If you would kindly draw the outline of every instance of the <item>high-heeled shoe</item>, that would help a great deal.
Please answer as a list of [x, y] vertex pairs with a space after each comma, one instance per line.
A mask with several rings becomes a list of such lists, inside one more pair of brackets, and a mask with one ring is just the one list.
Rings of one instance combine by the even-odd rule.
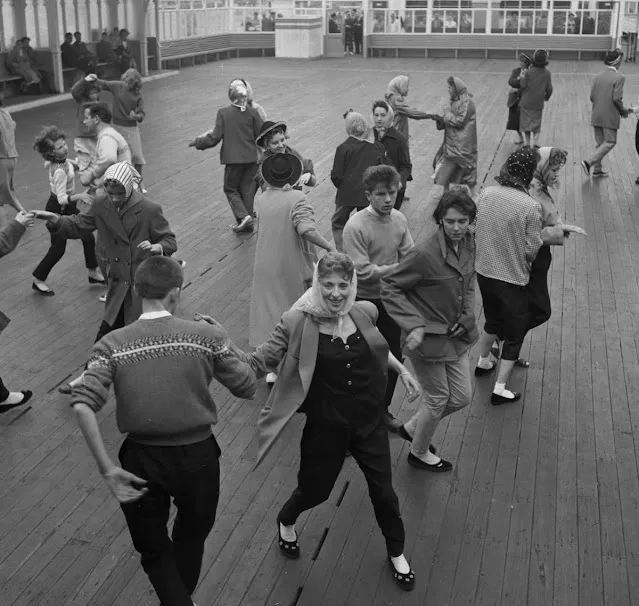
[[0, 414], [3, 414], [14, 408], [25, 405], [31, 398], [33, 394], [31, 390], [22, 390], [23, 398], [20, 402], [13, 404], [0, 404]]

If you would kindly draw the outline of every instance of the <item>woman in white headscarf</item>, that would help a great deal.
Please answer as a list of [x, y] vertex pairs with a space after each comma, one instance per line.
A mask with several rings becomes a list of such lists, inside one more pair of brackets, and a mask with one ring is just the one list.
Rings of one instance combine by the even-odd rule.
[[[389, 351], [387, 343], [376, 328], [377, 309], [371, 302], [356, 302], [356, 277], [353, 263], [347, 255], [328, 252], [315, 267], [312, 287], [284, 314], [267, 341], [248, 355], [236, 349], [236, 354], [250, 364], [258, 377], [277, 370], [279, 377], [258, 420], [259, 440], [258, 464], [296, 412], [304, 412], [307, 418], [301, 441], [301, 456], [297, 487], [278, 515], [278, 543], [283, 556], [298, 559], [301, 553], [294, 524], [301, 513], [325, 501], [329, 496], [341, 470], [347, 451], [351, 453], [366, 478], [377, 521], [384, 536], [394, 581], [405, 591], [414, 588], [415, 576], [403, 554], [405, 534], [397, 497], [392, 485], [391, 461], [388, 434], [382, 422], [384, 408], [382, 403], [389, 367], [398, 372], [412, 400], [419, 396], [419, 383]], [[212, 323], [210, 318], [201, 318]]]
[[406, 102], [406, 98], [409, 92], [409, 77], [405, 75], [400, 75], [393, 78], [388, 85], [385, 97], [386, 100], [394, 112], [393, 126], [408, 140], [409, 138], [409, 128], [408, 119], [422, 120], [425, 119], [433, 119], [433, 115], [411, 107]]
[[337, 189], [336, 196], [336, 209], [331, 221], [333, 236], [337, 250], [342, 251], [342, 236], [344, 227], [353, 209], [360, 210], [368, 205], [362, 182], [363, 175], [367, 168], [381, 164], [391, 164], [383, 145], [374, 141], [371, 132], [371, 127], [363, 115], [350, 111], [345, 116], [345, 126], [348, 138], [337, 147], [331, 172], [331, 180]]

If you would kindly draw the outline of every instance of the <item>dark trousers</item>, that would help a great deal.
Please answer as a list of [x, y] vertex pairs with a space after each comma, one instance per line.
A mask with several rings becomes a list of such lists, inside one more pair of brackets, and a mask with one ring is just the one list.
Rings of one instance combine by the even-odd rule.
[[[399, 360], [403, 361], [401, 346], [401, 329], [387, 312], [381, 299], [364, 299], [357, 297], [357, 300], [367, 300], [374, 304], [378, 310], [377, 328], [387, 342], [391, 353]], [[392, 402], [393, 396], [398, 378], [398, 374], [389, 368], [386, 392], [384, 398], [384, 404], [387, 410]]]
[[544, 245], [540, 249], [532, 265], [530, 275], [530, 279], [526, 289], [528, 296], [528, 331], [543, 324], [549, 320], [551, 315], [551, 305], [550, 296], [548, 288], [548, 273], [552, 259], [550, 246]]
[[[137, 502], [121, 504], [135, 549], [141, 554], [141, 563], [162, 604], [166, 606], [192, 606], [191, 594], [195, 591], [200, 574], [205, 542], [214, 524], [219, 495], [220, 470], [219, 465], [220, 449], [212, 436], [204, 441], [183, 446], [152, 446], [140, 444], [128, 438], [122, 445], [119, 455], [122, 468], [146, 480], [149, 491]], [[171, 537], [166, 533], [172, 497], [177, 508], [177, 512]]]
[[403, 554], [405, 536], [403, 523], [401, 519], [398, 500], [392, 485], [391, 462], [387, 429], [379, 425], [371, 434], [364, 438], [357, 436], [353, 430], [341, 426], [319, 424], [307, 421], [301, 438], [301, 457], [297, 487], [278, 515], [278, 521], [287, 526], [293, 525], [301, 513], [327, 500], [334, 486], [344, 462], [347, 450], [351, 452], [366, 479], [377, 522], [385, 538], [388, 554], [393, 557]]
[[0, 379], [0, 402], [3, 402], [9, 397], [10, 393], [9, 391], [4, 384], [1, 378]]
[[337, 206], [331, 220], [332, 232], [336, 247], [341, 253], [343, 250], [343, 230], [352, 212], [360, 210], [365, 207]]
[[363, 28], [360, 26], [355, 26], [353, 32], [353, 38], [355, 50], [355, 54], [362, 54], [363, 36]]
[[[33, 276], [38, 280], [45, 281], [53, 267], [61, 260], [64, 255], [66, 250], [67, 240], [51, 232], [50, 237], [51, 242], [50, 247], [45, 256], [33, 272]], [[85, 264], [88, 269], [93, 270], [98, 267], [98, 262], [96, 256], [94, 235], [90, 232], [85, 232], [81, 237], [84, 252]], [[63, 208], [59, 204], [56, 196], [52, 193], [44, 210], [62, 215], [75, 215], [80, 213], [75, 204], [70, 204]]]
[[477, 273], [477, 279], [480, 289], [484, 306], [485, 324], [484, 329], [486, 333], [496, 335], [504, 341], [501, 356], [503, 360], [514, 361], [518, 359], [520, 350], [528, 328], [528, 294], [525, 286], [521, 286], [489, 278]]
[[223, 189], [235, 218], [238, 223], [248, 215], [253, 215], [254, 209], [254, 198], [256, 191], [254, 180], [257, 172], [257, 163], [249, 163], [245, 164], [229, 164], [225, 165]]
[[396, 201], [394, 205], [395, 210], [400, 210], [404, 200], [405, 196], [405, 188], [404, 188], [400, 190], [399, 190], [397, 194]]
[[108, 324], [104, 319], [101, 323], [97, 334], [94, 343], [97, 343], [103, 337], [114, 330], [121, 328], [125, 326], [124, 313], [124, 306], [122, 306], [119, 311], [117, 316], [113, 324]]

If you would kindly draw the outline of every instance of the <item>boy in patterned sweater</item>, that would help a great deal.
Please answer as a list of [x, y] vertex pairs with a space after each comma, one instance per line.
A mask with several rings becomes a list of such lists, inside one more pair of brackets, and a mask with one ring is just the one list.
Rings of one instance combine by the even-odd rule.
[[[249, 366], [234, 355], [226, 333], [218, 327], [177, 318], [172, 315], [178, 305], [183, 279], [182, 269], [176, 261], [161, 255], [143, 261], [135, 273], [134, 286], [142, 301], [143, 313], [136, 322], [108, 334], [95, 344], [82, 380], [72, 391], [72, 403], [82, 431], [106, 483], [123, 508], [135, 549], [141, 554], [142, 565], [163, 605], [192, 606], [191, 596], [198, 582], [206, 538], [213, 526], [219, 495], [219, 448], [210, 428], [217, 422], [217, 409], [208, 387], [214, 377], [239, 398], [252, 398], [256, 390], [256, 378]], [[111, 384], [114, 388], [118, 429], [127, 436], [119, 452], [121, 468], [114, 464], [107, 454], [95, 414], [106, 404]], [[171, 538], [166, 534], [171, 497], [178, 509]]]

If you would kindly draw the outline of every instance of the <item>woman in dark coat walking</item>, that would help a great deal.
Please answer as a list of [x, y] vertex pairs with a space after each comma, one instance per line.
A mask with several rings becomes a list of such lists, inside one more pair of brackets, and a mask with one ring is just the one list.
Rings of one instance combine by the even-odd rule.
[[525, 53], [520, 53], [520, 66], [513, 70], [508, 81], [510, 88], [507, 104], [509, 110], [506, 130], [516, 131], [518, 134], [518, 144], [524, 144], [524, 139], [523, 135], [520, 129], [520, 109], [519, 104], [521, 97], [521, 80], [525, 74], [526, 70], [530, 67], [532, 60]]
[[333, 237], [337, 250], [342, 252], [342, 236], [344, 227], [350, 215], [354, 208], [359, 210], [369, 205], [362, 182], [363, 174], [367, 168], [381, 164], [392, 164], [387, 156], [384, 146], [371, 140], [371, 129], [364, 116], [355, 112], [349, 112], [346, 116], [346, 131], [349, 136], [344, 142], [337, 147], [331, 172], [331, 180], [337, 189], [336, 198], [336, 209], [331, 221]]
[[521, 85], [520, 114], [520, 131], [525, 133], [525, 145], [530, 146], [537, 146], [542, 122], [542, 115], [545, 102], [549, 100], [553, 91], [550, 71], [546, 69], [548, 62], [548, 55], [546, 51], [539, 49], [533, 54], [532, 65], [525, 73], [524, 77], [520, 81]]

